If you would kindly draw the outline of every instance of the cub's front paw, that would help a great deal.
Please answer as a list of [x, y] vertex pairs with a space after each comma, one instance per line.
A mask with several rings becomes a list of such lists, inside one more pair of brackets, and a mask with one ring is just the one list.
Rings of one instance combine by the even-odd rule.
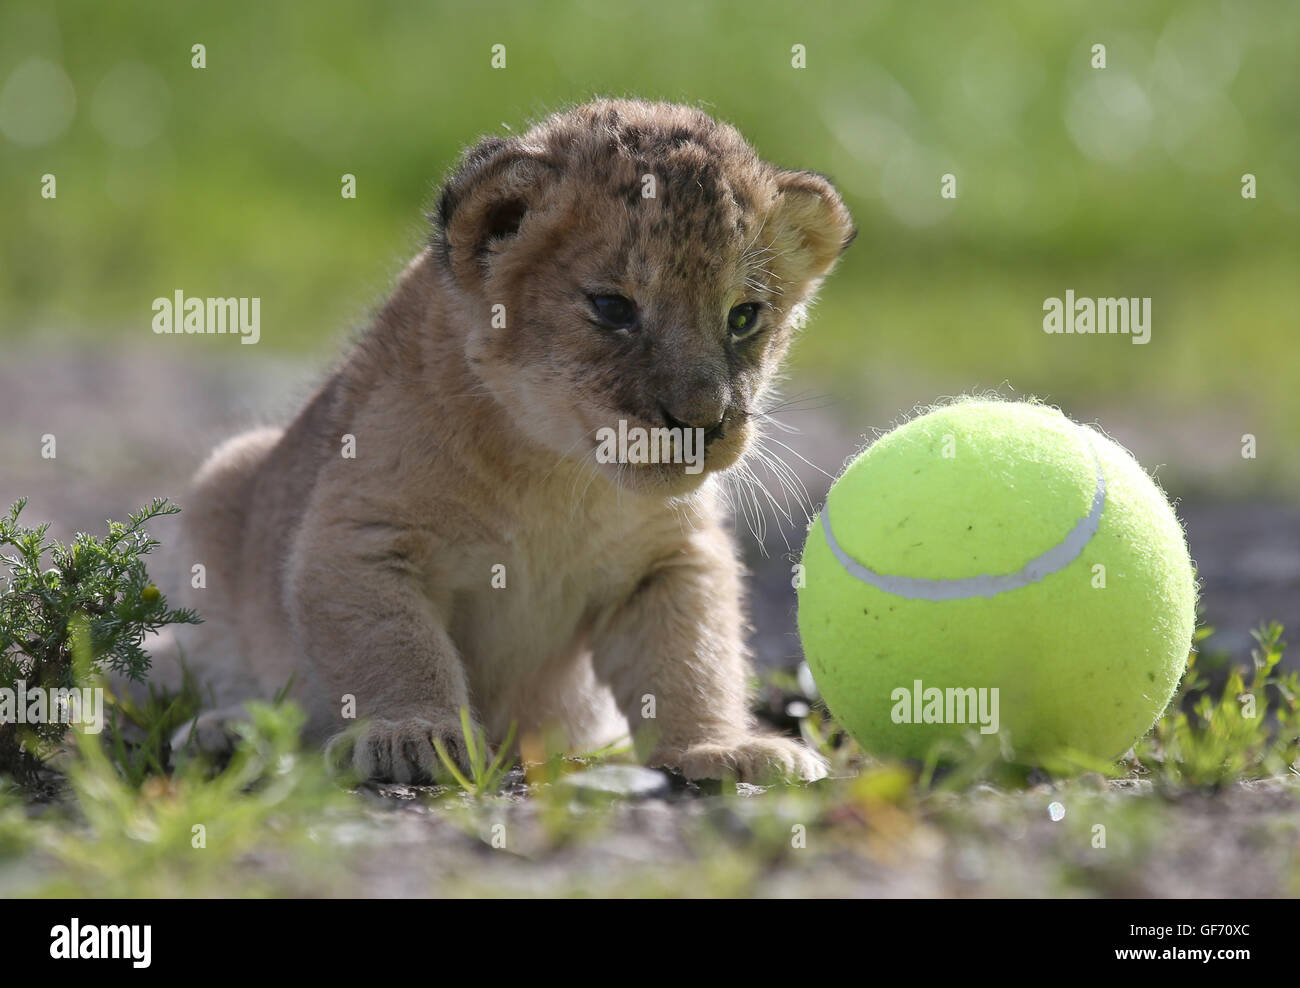
[[173, 755], [184, 756], [202, 755], [222, 760], [229, 759], [239, 742], [238, 732], [235, 728], [238, 723], [247, 720], [247, 715], [242, 707], [235, 706], [204, 712], [175, 731], [169, 741]]
[[337, 770], [351, 770], [359, 779], [412, 784], [432, 782], [441, 763], [432, 742], [437, 738], [448, 755], [463, 771], [469, 767], [469, 760], [460, 720], [452, 717], [433, 719], [414, 718], [372, 719], [331, 739], [326, 748], [326, 761]]
[[650, 763], [677, 769], [691, 779], [715, 779], [731, 776], [742, 782], [755, 783], [770, 783], [778, 780], [795, 781], [813, 781], [826, 777], [829, 765], [824, 758], [796, 740], [777, 736], [743, 735], [733, 740], [699, 743], [679, 748], [662, 748], [651, 756]]

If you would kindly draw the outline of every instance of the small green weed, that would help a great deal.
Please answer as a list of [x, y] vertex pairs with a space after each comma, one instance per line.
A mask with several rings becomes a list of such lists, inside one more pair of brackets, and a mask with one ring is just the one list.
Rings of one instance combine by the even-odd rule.
[[1198, 670], [1194, 653], [1177, 696], [1149, 734], [1134, 749], [1134, 770], [1164, 789], [1191, 788], [1216, 788], [1232, 781], [1300, 773], [1300, 673], [1277, 670], [1285, 648], [1282, 625], [1271, 623], [1252, 632], [1257, 644], [1252, 651], [1250, 669], [1231, 669], [1217, 696], [1211, 691], [1209, 680]]
[[443, 767], [460, 788], [472, 796], [479, 796], [496, 792], [501, 786], [512, 765], [510, 758], [516, 732], [516, 725], [512, 723], [503, 742], [499, 747], [495, 756], [489, 761], [488, 756], [490, 750], [484, 730], [472, 723], [468, 708], [462, 707], [460, 713], [464, 742], [469, 762], [469, 777], [464, 773], [447, 751], [441, 739], [434, 738], [433, 745]]

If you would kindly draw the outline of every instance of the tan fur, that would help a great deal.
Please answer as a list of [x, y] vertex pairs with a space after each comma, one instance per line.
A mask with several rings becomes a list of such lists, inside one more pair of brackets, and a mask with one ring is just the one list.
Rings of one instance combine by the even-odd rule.
[[[739, 461], [750, 442], [766, 391], [807, 302], [852, 235], [848, 213], [826, 179], [762, 163], [736, 131], [689, 107], [604, 100], [550, 117], [521, 137], [486, 140], [467, 153], [442, 191], [430, 245], [415, 258], [364, 338], [286, 429], [253, 432], [221, 446], [199, 472], [187, 509], [190, 557], [208, 566], [208, 586], [193, 601], [209, 620], [188, 652], [221, 707], [275, 694], [293, 676], [292, 696], [308, 710], [310, 736], [323, 740], [350, 726], [340, 715], [344, 694], [355, 696], [363, 726], [344, 743], [355, 768], [364, 776], [406, 781], [427, 777], [437, 736], [457, 751], [459, 707], [468, 706], [496, 743], [514, 720], [525, 733], [559, 728], [576, 748], [631, 730], [651, 763], [678, 767], [691, 777], [821, 776], [824, 763], [796, 741], [758, 734], [747, 709], [740, 566], [723, 522], [717, 474]], [[719, 425], [702, 475], [690, 476], [680, 466], [595, 463], [596, 429], [617, 424], [662, 426], [665, 414], [690, 425]], [[590, 295], [611, 293], [637, 301], [643, 323], [629, 334], [593, 326]], [[730, 342], [726, 314], [751, 299], [771, 303], [757, 337]], [[199, 745], [218, 748], [228, 707], [200, 718]], [[341, 456], [343, 436], [355, 435], [356, 459]], [[642, 198], [644, 175], [656, 177], [656, 198]], [[504, 305], [506, 328], [494, 328], [492, 305]], [[491, 586], [496, 565], [505, 565], [506, 588]]]

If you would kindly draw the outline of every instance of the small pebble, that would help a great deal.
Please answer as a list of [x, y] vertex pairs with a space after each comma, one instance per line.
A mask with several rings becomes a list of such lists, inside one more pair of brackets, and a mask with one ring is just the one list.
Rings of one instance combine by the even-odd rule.
[[669, 793], [670, 783], [666, 774], [657, 770], [635, 765], [601, 765], [561, 777], [558, 783], [580, 795], [595, 795], [628, 799], [649, 799], [665, 797]]

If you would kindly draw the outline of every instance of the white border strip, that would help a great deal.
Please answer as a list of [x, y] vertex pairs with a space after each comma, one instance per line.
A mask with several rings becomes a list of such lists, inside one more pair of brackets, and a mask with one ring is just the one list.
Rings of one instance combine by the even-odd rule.
[[1004, 592], [1020, 589], [1063, 569], [1079, 557], [1098, 529], [1105, 505], [1105, 481], [1100, 461], [1090, 440], [1084, 440], [1097, 468], [1095, 491], [1090, 512], [1078, 521], [1062, 541], [1030, 561], [1018, 572], [1006, 574], [983, 574], [966, 578], [939, 580], [879, 574], [852, 558], [835, 540], [829, 516], [829, 496], [820, 514], [826, 541], [832, 553], [849, 574], [861, 581], [888, 593], [908, 599], [939, 601], [979, 597], [988, 598]]

